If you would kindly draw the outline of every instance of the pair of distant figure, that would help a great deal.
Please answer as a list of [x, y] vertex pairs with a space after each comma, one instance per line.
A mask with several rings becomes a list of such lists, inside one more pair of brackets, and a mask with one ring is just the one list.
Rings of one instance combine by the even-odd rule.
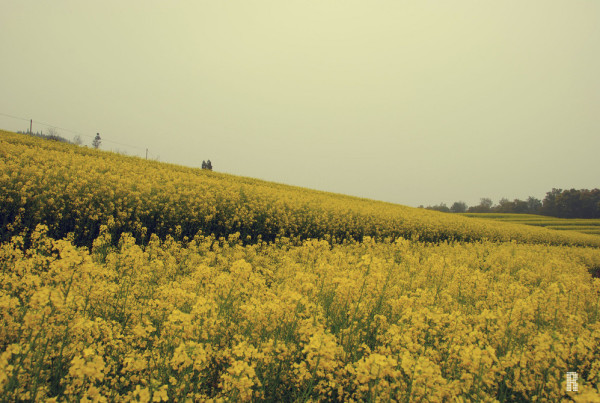
[[213, 169], [212, 164], [210, 160], [206, 161], [207, 162], [203, 161], [202, 164], [202, 169], [206, 169], [211, 170]]

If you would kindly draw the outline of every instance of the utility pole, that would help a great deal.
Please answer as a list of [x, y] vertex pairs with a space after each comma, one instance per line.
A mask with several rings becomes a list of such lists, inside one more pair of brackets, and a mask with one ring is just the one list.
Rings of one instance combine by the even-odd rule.
[[30, 134], [32, 134], [32, 119], [30, 119]]
[[148, 158], [148, 148], [146, 148], [146, 161]]

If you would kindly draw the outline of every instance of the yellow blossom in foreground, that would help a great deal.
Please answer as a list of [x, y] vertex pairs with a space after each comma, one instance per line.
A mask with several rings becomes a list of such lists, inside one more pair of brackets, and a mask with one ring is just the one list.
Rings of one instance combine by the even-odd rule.
[[[145, 163], [89, 150], [71, 150], [66, 146], [0, 134], [0, 211], [6, 224], [0, 231], [0, 395], [4, 401], [513, 401], [595, 401], [600, 390], [600, 256], [598, 238], [451, 216], [162, 164]], [[567, 373], [577, 373], [578, 391], [567, 391]]]

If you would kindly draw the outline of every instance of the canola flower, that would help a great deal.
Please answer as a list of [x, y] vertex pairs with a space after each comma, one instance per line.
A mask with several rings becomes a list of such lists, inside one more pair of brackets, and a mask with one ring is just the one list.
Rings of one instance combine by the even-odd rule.
[[[91, 252], [66, 240], [49, 239], [46, 228], [39, 225], [27, 250], [17, 236], [0, 248], [0, 394], [3, 400], [178, 401], [306, 401], [310, 400], [353, 401], [502, 401], [525, 400], [557, 401], [565, 398], [600, 399], [600, 279], [591, 277], [590, 267], [600, 265], [600, 252], [593, 248], [489, 242], [431, 244], [406, 240], [376, 242], [372, 239], [335, 245], [323, 240], [308, 240], [297, 246], [284, 237], [274, 242], [243, 245], [238, 236], [218, 239], [200, 235], [186, 243], [152, 236], [147, 245], [140, 246], [126, 233], [114, 247], [104, 227]], [[570, 395], [565, 386], [567, 372], [579, 373], [579, 392]]]
[[244, 241], [272, 240], [282, 236], [299, 239], [320, 238], [334, 243], [346, 240], [361, 240], [366, 236], [382, 239], [406, 238], [432, 242], [447, 240], [471, 241], [484, 239], [502, 241], [600, 246], [600, 237], [576, 232], [557, 231], [521, 225], [464, 217], [261, 181], [151, 161], [0, 131], [0, 240], [7, 241], [14, 235], [23, 235], [26, 243], [32, 230], [39, 224], [48, 225], [50, 237], [59, 239], [71, 234], [76, 245], [91, 247], [101, 225], [106, 225], [115, 242], [123, 232], [132, 233], [138, 243], [146, 243], [153, 232], [163, 239], [170, 234], [176, 241], [194, 237], [198, 232], [226, 236], [238, 232]]
[[[460, 217], [119, 156], [1, 132], [0, 137], [0, 220], [0, 401], [409, 401], [600, 401], [600, 254], [598, 237]], [[567, 392], [566, 373], [578, 373], [578, 392]]]

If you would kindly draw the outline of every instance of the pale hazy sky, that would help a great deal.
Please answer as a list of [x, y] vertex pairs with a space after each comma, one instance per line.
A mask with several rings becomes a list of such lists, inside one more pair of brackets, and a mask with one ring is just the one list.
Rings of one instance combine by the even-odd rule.
[[[476, 205], [480, 197], [541, 198], [552, 188], [600, 188], [600, 0], [406, 1], [296, 0], [160, 1], [0, 0], [0, 113], [34, 120], [34, 130], [47, 129], [35, 120], [89, 135], [82, 139], [89, 144], [96, 131], [105, 139], [103, 147], [143, 156], [145, 147], [162, 161], [198, 167], [204, 159], [211, 159], [217, 171], [415, 206], [460, 200]], [[0, 115], [0, 128], [17, 131], [29, 128], [27, 122]], [[63, 136], [72, 139], [75, 134], [59, 130]], [[106, 142], [110, 141], [140, 147], [133, 148]]]

